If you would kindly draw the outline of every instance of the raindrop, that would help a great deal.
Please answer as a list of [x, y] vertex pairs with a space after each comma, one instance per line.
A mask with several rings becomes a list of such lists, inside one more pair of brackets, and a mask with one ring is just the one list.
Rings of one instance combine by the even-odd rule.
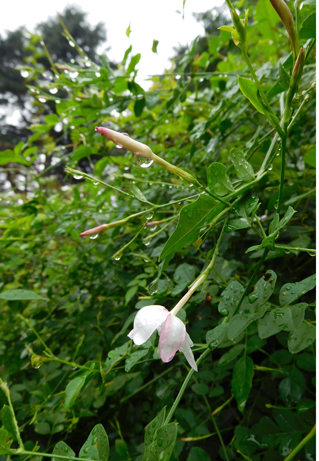
[[145, 246], [149, 246], [151, 242], [149, 242], [151, 241], [145, 238], [144, 240], [143, 238], [143, 242]]
[[39, 98], [39, 101], [43, 103], [47, 102], [46, 101], [46, 99], [44, 98]]
[[59, 100], [55, 100], [55, 103], [58, 104], [62, 101]]
[[157, 225], [155, 225], [150, 227], [149, 226], [149, 230], [152, 232], [153, 232], [157, 229]]
[[93, 182], [94, 187], [95, 186], [98, 186], [99, 182]]
[[121, 253], [115, 253], [115, 255], [113, 257], [115, 261], [119, 261], [121, 259], [122, 255]]
[[152, 281], [148, 287], [148, 292], [149, 290], [150, 295], [153, 295], [157, 293], [158, 289], [158, 282], [159, 281], [155, 280], [153, 281]]
[[28, 71], [24, 70], [23, 69], [20, 73], [23, 78], [24, 78], [28, 77], [29, 73]]
[[52, 94], [56, 94], [58, 91], [58, 89], [56, 88], [52, 88], [48, 91]]
[[154, 161], [151, 159], [140, 156], [136, 154], [134, 154], [135, 159], [137, 164], [142, 168], [148, 168], [152, 165]]
[[220, 313], [222, 316], [227, 316], [229, 313], [228, 309], [225, 308], [221, 310]]
[[145, 213], [145, 217], [147, 221], [148, 219], [148, 221], [153, 218], [154, 213], [150, 211], [151, 212]]
[[69, 40], [69, 44], [71, 47], [75, 47], [75, 45], [73, 41]]
[[97, 238], [99, 234], [93, 234], [95, 235], [91, 235], [90, 238], [91, 239], [96, 239]]
[[72, 72], [69, 72], [69, 75], [71, 79], [74, 79], [80, 74], [76, 71]]
[[102, 76], [101, 75], [100, 72], [95, 72], [95, 76], [98, 77]]
[[79, 175], [75, 175], [77, 174], [73, 175], [73, 178], [77, 180], [79, 180], [83, 178], [83, 176]]

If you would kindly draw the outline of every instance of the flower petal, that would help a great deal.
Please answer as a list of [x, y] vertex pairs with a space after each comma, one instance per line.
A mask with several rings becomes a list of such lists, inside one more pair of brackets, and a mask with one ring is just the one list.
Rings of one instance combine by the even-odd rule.
[[140, 345], [144, 343], [149, 339], [152, 334], [165, 320], [168, 315], [168, 311], [165, 307], [158, 305], [149, 305], [151, 306], [146, 306], [139, 310], [134, 320], [134, 324], [133, 329], [128, 335], [129, 338], [133, 340], [136, 345]]
[[186, 333], [186, 328], [184, 324], [180, 319], [173, 315], [169, 314], [166, 319], [164, 324], [161, 330], [159, 342], [159, 353], [161, 358], [164, 363], [169, 362], [173, 358], [175, 354], [182, 346], [184, 342]]
[[198, 371], [198, 370], [191, 347], [193, 346], [193, 343], [189, 335], [186, 333], [185, 341], [184, 342], [182, 346], [179, 350], [184, 354], [190, 366], [196, 371]]

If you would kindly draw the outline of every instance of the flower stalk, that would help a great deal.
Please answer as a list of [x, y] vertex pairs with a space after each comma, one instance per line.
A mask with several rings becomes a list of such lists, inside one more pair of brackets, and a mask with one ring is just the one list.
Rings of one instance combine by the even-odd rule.
[[115, 131], [107, 128], [101, 127], [96, 127], [95, 130], [105, 137], [109, 139], [119, 146], [124, 148], [132, 152], [136, 156], [140, 156], [151, 160], [179, 177], [189, 185], [193, 185], [196, 184], [200, 186], [199, 182], [192, 175], [185, 171], [171, 164], [153, 153], [150, 147], [133, 139], [127, 135]]

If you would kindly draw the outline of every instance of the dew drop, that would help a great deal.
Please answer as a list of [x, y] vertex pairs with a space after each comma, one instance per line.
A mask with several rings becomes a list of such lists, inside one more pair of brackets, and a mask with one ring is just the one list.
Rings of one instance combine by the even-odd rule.
[[137, 164], [142, 168], [148, 168], [154, 163], [152, 159], [147, 158], [140, 156], [136, 154], [134, 154], [135, 159]]
[[98, 186], [99, 184], [99, 182], [93, 182], [94, 187], [95, 186]]
[[46, 101], [46, 99], [44, 98], [38, 98], [40, 102], [45, 103]]
[[145, 238], [144, 240], [143, 238], [143, 242], [145, 246], [149, 246], [151, 242], [149, 242], [151, 241]]
[[91, 235], [90, 238], [91, 239], [96, 239], [97, 238], [99, 234], [93, 234], [95, 235]]
[[58, 89], [56, 88], [52, 88], [48, 91], [52, 94], [56, 94], [58, 91]]
[[75, 45], [73, 41], [69, 40], [69, 44], [71, 47], [75, 47]]
[[159, 281], [155, 280], [153, 281], [152, 281], [148, 287], [148, 292], [149, 290], [150, 295], [153, 295], [157, 293], [158, 289], [158, 282]]
[[83, 178], [83, 176], [74, 174], [73, 177], [74, 179], [79, 180]]

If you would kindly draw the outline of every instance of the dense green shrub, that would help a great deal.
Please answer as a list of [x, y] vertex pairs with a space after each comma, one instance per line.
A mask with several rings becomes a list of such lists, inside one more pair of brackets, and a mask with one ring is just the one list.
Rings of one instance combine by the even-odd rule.
[[[100, 56], [103, 67], [97, 65], [74, 43], [80, 57], [73, 63], [53, 63], [50, 77], [29, 88], [39, 107], [28, 142], [17, 142], [15, 149], [0, 152], [2, 173], [15, 176], [17, 190], [3, 192], [1, 203], [1, 268], [0, 321], [1, 406], [0, 455], [3, 460], [14, 455], [23, 460], [42, 456], [102, 460], [118, 460], [265, 460], [314, 459], [314, 295], [315, 168], [314, 31], [313, 1], [296, 2], [295, 21], [297, 33], [291, 34], [288, 11], [281, 14], [289, 34], [272, 6], [282, 2], [261, 0], [249, 11], [247, 27], [230, 5], [235, 28], [228, 26], [208, 39], [208, 49], [196, 56], [196, 40], [170, 72], [152, 78], [152, 86], [146, 91], [136, 81], [139, 58], [129, 46], [118, 69], [112, 71], [105, 56]], [[180, 300], [177, 325], [186, 324], [199, 372], [192, 370], [181, 352], [169, 364], [160, 361], [157, 332], [140, 346], [128, 338], [137, 311], [153, 304], [173, 308]], [[150, 158], [137, 158], [94, 130], [97, 125], [125, 133], [153, 149]], [[40, 106], [55, 100], [56, 113], [44, 116]], [[107, 224], [89, 236], [79, 237], [82, 231]], [[164, 346], [170, 336], [161, 335]], [[214, 63], [217, 71], [205, 70]]]

